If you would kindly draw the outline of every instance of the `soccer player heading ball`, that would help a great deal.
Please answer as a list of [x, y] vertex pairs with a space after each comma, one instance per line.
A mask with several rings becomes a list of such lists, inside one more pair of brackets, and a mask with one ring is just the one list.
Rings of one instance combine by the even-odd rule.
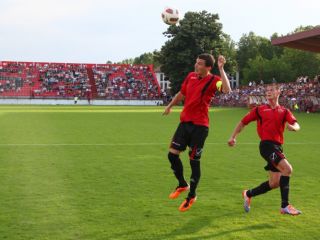
[[[179, 208], [180, 211], [185, 211], [189, 209], [196, 200], [196, 190], [200, 177], [200, 160], [205, 141], [208, 135], [209, 121], [208, 112], [212, 98], [217, 90], [226, 93], [231, 92], [230, 84], [228, 79], [224, 70], [224, 64], [227, 62], [223, 56], [219, 56], [218, 61], [218, 66], [221, 77], [209, 73], [213, 68], [215, 61], [213, 56], [209, 54], [200, 54], [196, 60], [195, 67], [195, 71], [188, 74], [183, 83], [180, 90], [165, 109], [163, 115], [168, 115], [173, 106], [184, 100], [184, 107], [180, 117], [180, 123], [174, 135], [169, 149], [168, 158], [171, 164], [171, 168], [178, 181], [178, 185], [168, 198], [175, 199], [183, 192], [190, 190], [188, 196], [182, 203]], [[182, 151], [186, 150], [189, 146], [189, 155], [191, 170], [190, 186], [186, 181], [183, 174], [183, 166], [179, 156]]]
[[245, 211], [249, 212], [250, 208], [251, 198], [267, 192], [280, 186], [281, 198], [282, 199], [280, 212], [283, 214], [298, 215], [302, 213], [289, 204], [289, 182], [292, 171], [292, 167], [283, 153], [282, 147], [283, 141], [283, 134], [286, 123], [288, 131], [298, 131], [300, 127], [292, 113], [284, 107], [279, 105], [278, 101], [281, 91], [279, 85], [273, 84], [266, 87], [266, 96], [268, 104], [259, 106], [254, 108], [238, 123], [228, 142], [229, 146], [234, 146], [236, 143], [236, 137], [246, 125], [253, 121], [257, 121], [257, 131], [261, 141], [259, 146], [261, 155], [267, 162], [265, 170], [269, 171], [269, 180], [252, 189], [243, 191], [244, 207]]

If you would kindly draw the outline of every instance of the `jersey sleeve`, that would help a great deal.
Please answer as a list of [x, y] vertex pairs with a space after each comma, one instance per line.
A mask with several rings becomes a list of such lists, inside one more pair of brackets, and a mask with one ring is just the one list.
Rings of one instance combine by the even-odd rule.
[[291, 125], [292, 125], [296, 122], [297, 122], [296, 118], [295, 117], [290, 110], [287, 109], [286, 116], [285, 120]]
[[254, 107], [251, 111], [246, 114], [242, 119], [241, 122], [245, 125], [249, 124], [249, 123], [258, 119], [257, 113], [258, 109], [257, 107]]
[[219, 76], [215, 76], [215, 78], [213, 88], [213, 92], [220, 91], [218, 92], [222, 92], [222, 81], [220, 77]]
[[185, 96], [186, 95], [186, 91], [189, 78], [191, 74], [190, 72], [184, 80], [181, 86], [180, 92]]

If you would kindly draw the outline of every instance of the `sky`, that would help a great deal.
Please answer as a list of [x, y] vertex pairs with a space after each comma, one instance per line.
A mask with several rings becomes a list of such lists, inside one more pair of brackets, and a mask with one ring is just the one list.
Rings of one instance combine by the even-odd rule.
[[244, 0], [240, 1], [234, 0], [104, 0], [0, 0], [0, 60], [61, 62], [92, 63], [104, 63], [109, 60], [115, 62], [128, 58], [136, 57], [146, 52], [160, 49], [167, 39], [163, 35], [167, 28], [161, 18], [161, 13], [165, 7], [171, 7], [179, 9], [181, 19], [187, 11], [206, 11], [219, 14], [220, 21], [223, 25], [223, 31], [231, 36], [233, 40], [237, 42], [243, 34], [253, 31], [258, 35], [269, 38], [273, 33], [286, 34], [293, 31], [297, 27], [301, 25], [320, 25], [320, 0]]

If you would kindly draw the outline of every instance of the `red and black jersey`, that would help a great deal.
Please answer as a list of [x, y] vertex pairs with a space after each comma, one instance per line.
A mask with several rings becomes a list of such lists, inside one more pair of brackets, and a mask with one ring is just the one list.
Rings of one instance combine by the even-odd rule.
[[282, 106], [278, 106], [274, 109], [267, 105], [262, 105], [252, 109], [245, 117], [241, 120], [244, 125], [246, 125], [253, 121], [257, 121], [257, 131], [261, 141], [266, 140], [273, 141], [283, 145], [283, 134], [285, 127], [285, 123], [287, 122], [292, 125], [297, 121], [293, 115], [289, 110]]
[[209, 127], [209, 121], [208, 112], [212, 98], [216, 91], [222, 91], [222, 82], [220, 77], [215, 75], [210, 74], [207, 76], [201, 79], [197, 73], [191, 71], [185, 79], [181, 87], [180, 91], [185, 97], [184, 107], [182, 113], [181, 111], [180, 120], [182, 122], [191, 122], [196, 125], [200, 125], [204, 126]]

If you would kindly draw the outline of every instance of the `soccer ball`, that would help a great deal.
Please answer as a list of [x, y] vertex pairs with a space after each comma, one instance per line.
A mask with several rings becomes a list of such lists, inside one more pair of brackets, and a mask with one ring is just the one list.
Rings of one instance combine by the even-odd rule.
[[164, 22], [165, 23], [169, 25], [173, 25], [177, 23], [179, 20], [179, 14], [178, 10], [175, 10], [177, 9], [167, 7], [167, 9], [166, 7], [162, 13], [162, 18]]

